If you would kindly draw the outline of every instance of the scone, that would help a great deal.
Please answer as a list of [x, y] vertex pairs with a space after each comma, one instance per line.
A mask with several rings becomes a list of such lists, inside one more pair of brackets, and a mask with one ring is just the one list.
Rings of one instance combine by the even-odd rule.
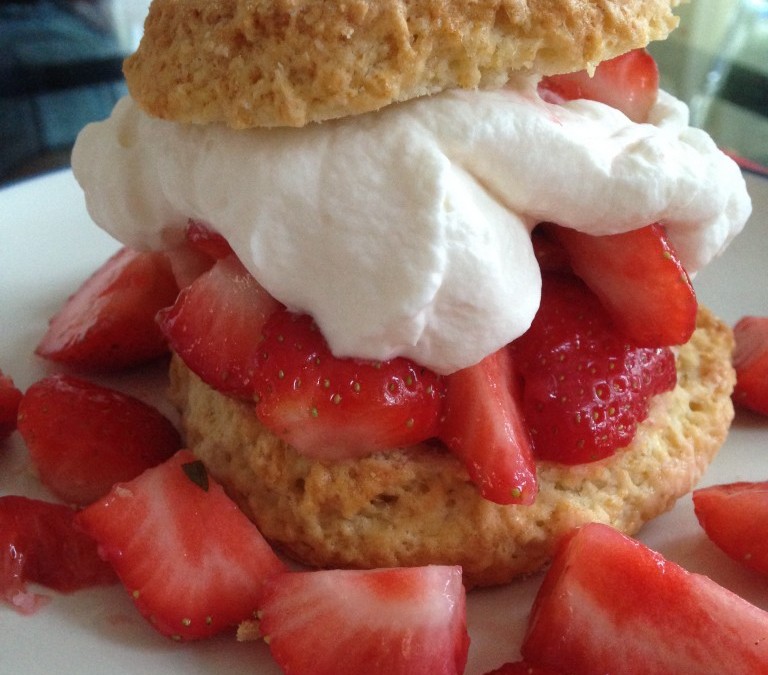
[[[688, 127], [686, 106], [658, 88], [655, 64], [641, 48], [677, 25], [669, 2], [532, 2], [427, 0], [313, 2], [296, 0], [154, 1], [139, 50], [124, 65], [131, 96], [118, 104], [109, 120], [86, 127], [74, 147], [73, 168], [94, 221], [130, 247], [167, 250], [183, 288], [175, 304], [158, 317], [172, 349], [171, 395], [181, 414], [186, 441], [270, 541], [302, 563], [326, 568], [460, 563], [468, 586], [500, 584], [544, 566], [558, 538], [575, 525], [600, 520], [631, 534], [691, 490], [722, 443], [732, 418], [731, 331], [697, 303], [688, 277], [721, 252], [747, 220], [751, 207], [740, 172], [704, 132]], [[588, 325], [621, 337], [619, 351], [646, 350], [666, 365], [665, 384], [647, 390], [629, 422], [622, 407], [615, 435], [552, 443], [533, 419], [559, 397], [556, 370], [542, 360], [524, 370], [512, 349], [523, 343], [546, 312], [542, 279], [555, 274], [578, 287]], [[277, 316], [303, 322], [307, 342], [322, 342], [323, 359], [376, 371], [399, 370], [367, 419], [347, 406], [364, 388], [353, 376], [343, 397], [312, 370], [270, 370], [276, 348], [292, 360], [271, 324]], [[632, 392], [661, 379], [660, 371], [635, 366]], [[331, 423], [302, 397], [313, 386]], [[532, 380], [552, 389], [528, 404]]]
[[249, 404], [229, 398], [209, 388], [176, 357], [171, 365], [171, 398], [181, 411], [188, 444], [216, 477], [224, 481], [231, 495], [271, 542], [297, 560], [322, 567], [380, 567], [436, 563], [461, 565], [467, 586], [502, 584], [545, 565], [561, 535], [586, 522], [606, 522], [630, 534], [669, 508], [695, 485], [724, 440], [733, 415], [730, 394], [735, 380], [729, 362], [732, 345], [731, 331], [703, 308], [693, 338], [678, 351], [678, 385], [673, 391], [657, 397], [647, 420], [641, 424], [631, 445], [610, 459], [576, 466], [539, 462], [539, 493], [534, 505], [502, 506], [482, 498], [461, 463], [445, 449], [426, 444], [356, 460], [326, 462], [303, 457], [259, 424]]

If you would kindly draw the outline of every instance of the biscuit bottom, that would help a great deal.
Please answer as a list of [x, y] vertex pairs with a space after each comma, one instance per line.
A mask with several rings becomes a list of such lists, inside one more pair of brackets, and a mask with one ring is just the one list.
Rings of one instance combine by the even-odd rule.
[[732, 336], [729, 328], [705, 309], [700, 309], [695, 334], [677, 353], [678, 384], [674, 390], [655, 398], [648, 418], [639, 427], [633, 443], [610, 458], [572, 467], [544, 461], [537, 464], [541, 491], [532, 506], [501, 506], [482, 499], [460, 462], [439, 444], [424, 444], [350, 461], [318, 461], [303, 457], [260, 425], [249, 404], [229, 398], [206, 386], [175, 356], [171, 365], [171, 397], [181, 413], [187, 444], [277, 549], [305, 564], [318, 567], [363, 568], [433, 564], [461, 564], [467, 587], [502, 584], [543, 567], [551, 557], [557, 538], [572, 528], [591, 521], [606, 523], [632, 535], [646, 522], [671, 508], [677, 499], [692, 490], [724, 440], [734, 414], [730, 396], [735, 378], [730, 363]]

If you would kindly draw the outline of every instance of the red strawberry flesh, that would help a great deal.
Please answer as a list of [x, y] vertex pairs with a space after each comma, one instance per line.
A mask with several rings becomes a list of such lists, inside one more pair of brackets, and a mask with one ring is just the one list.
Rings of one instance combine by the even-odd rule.
[[734, 326], [735, 349], [733, 355], [733, 362], [737, 379], [733, 397], [735, 402], [742, 406], [768, 416], [768, 317], [762, 316], [744, 316]]
[[131, 480], [147, 469], [167, 459], [181, 447], [181, 438], [169, 420], [153, 407], [133, 397], [70, 375], [58, 374], [42, 379], [29, 387], [20, 404], [18, 422], [19, 430], [27, 445], [31, 459], [41, 480], [57, 497], [71, 504], [86, 505], [105, 495], [116, 482]]
[[112, 565], [140, 611], [159, 633], [179, 640], [201, 639], [222, 631], [252, 617], [258, 605], [264, 581], [285, 568], [256, 528], [226, 495], [220, 485], [210, 478], [192, 454], [184, 449], [162, 465], [148, 470], [131, 482], [117, 484], [106, 497], [81, 511], [77, 517], [77, 524], [98, 542], [100, 552]]
[[357, 570], [336, 570], [290, 573], [273, 578], [267, 585], [260, 610], [260, 627], [278, 664], [287, 673], [314, 675], [380, 675], [445, 675], [462, 673], [467, 659], [469, 639], [466, 629], [466, 600], [459, 567], [429, 566], [361, 571]]
[[636, 541], [605, 525], [593, 523], [577, 530], [562, 543], [535, 600], [522, 649], [523, 658], [529, 663], [577, 675], [608, 673], [615, 675], [668, 675], [672, 673], [768, 673], [768, 615], [706, 577], [690, 573]]

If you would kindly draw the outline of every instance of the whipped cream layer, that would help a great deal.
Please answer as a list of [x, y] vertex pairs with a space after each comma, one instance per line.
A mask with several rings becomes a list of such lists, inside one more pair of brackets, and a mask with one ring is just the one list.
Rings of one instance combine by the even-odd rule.
[[455, 91], [391, 106], [379, 112], [296, 129], [232, 130], [222, 125], [191, 126], [149, 118], [128, 97], [119, 102], [109, 120], [87, 126], [77, 140], [71, 161], [93, 220], [123, 243], [138, 248], [174, 247], [182, 238], [189, 218], [203, 222], [225, 237], [248, 270], [275, 297], [291, 309], [313, 315], [336, 355], [375, 359], [406, 356], [443, 374], [471, 365], [526, 331], [539, 305], [541, 281], [529, 234], [537, 222], [550, 221], [596, 235], [622, 232], [662, 221], [688, 272], [694, 273], [720, 252], [745, 223], [751, 208], [741, 173], [704, 132], [689, 127], [687, 106], [662, 91], [648, 124], [635, 124], [617, 110], [596, 102], [547, 103], [537, 95], [535, 78], [521, 77], [501, 91]]

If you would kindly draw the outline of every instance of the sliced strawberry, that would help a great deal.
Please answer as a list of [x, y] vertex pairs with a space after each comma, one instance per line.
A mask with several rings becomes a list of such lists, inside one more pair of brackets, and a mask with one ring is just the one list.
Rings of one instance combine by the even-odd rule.
[[463, 461], [472, 480], [486, 499], [502, 504], [532, 504], [537, 494], [536, 470], [529, 435], [521, 411], [517, 379], [509, 349], [503, 348], [475, 365], [447, 376], [445, 407], [439, 433], [441, 440]]
[[672, 673], [768, 673], [768, 614], [752, 605], [704, 576], [690, 573], [634, 540], [605, 525], [594, 523], [579, 529], [562, 543], [535, 600], [522, 649], [523, 658], [529, 663], [575, 675], [602, 673], [617, 675], [668, 675]]
[[523, 661], [506, 663], [499, 668], [484, 674], [487, 675], [561, 675], [560, 671], [555, 671], [548, 668], [542, 668], [530, 665]]
[[16, 429], [17, 423], [17, 413], [20, 402], [22, 398], [22, 393], [14, 384], [13, 379], [0, 371], [0, 441], [4, 440]]
[[625, 233], [605, 236], [591, 236], [566, 227], [548, 226], [568, 252], [573, 270], [599, 298], [611, 316], [615, 324], [640, 346], [655, 347], [683, 344], [689, 340], [695, 328], [697, 309], [696, 296], [688, 276], [660, 226], [655, 224]]
[[164, 251], [170, 263], [174, 278], [179, 289], [183, 289], [190, 285], [199, 277], [211, 269], [216, 260], [185, 241], [177, 247]]
[[164, 464], [148, 470], [133, 481], [116, 485], [106, 497], [81, 511], [75, 522], [98, 542], [100, 552], [112, 565], [140, 611], [160, 633], [176, 639], [189, 640], [210, 636], [253, 616], [266, 579], [285, 568], [256, 528], [208, 475], [200, 462], [189, 451], [181, 451]]
[[561, 275], [544, 275], [540, 308], [529, 330], [511, 345], [523, 383], [523, 413], [531, 434], [535, 455], [540, 458], [571, 464], [593, 461], [610, 455], [630, 442], [636, 433], [637, 424], [646, 418], [652, 396], [673, 388], [676, 382], [675, 360], [669, 348], [643, 348], [635, 346], [615, 329], [598, 299], [576, 277]]
[[276, 661], [285, 672], [297, 675], [420, 675], [458, 674], [463, 672], [467, 657], [469, 642], [466, 626], [465, 593], [459, 567], [428, 566], [361, 571], [357, 570], [336, 570], [290, 573], [273, 578], [267, 585], [260, 607], [260, 628]]
[[231, 247], [224, 237], [211, 229], [204, 224], [198, 221], [191, 220], [188, 224], [186, 232], [186, 238], [195, 248], [204, 253], [213, 259], [223, 259], [233, 254]]
[[111, 567], [99, 558], [95, 542], [73, 526], [75, 511], [66, 505], [48, 503], [19, 496], [2, 496], [0, 500], [0, 597], [22, 614], [32, 613], [47, 601], [46, 597], [27, 591], [27, 582], [41, 584], [59, 591], [67, 592], [94, 585], [114, 583], [117, 579]]
[[698, 489], [692, 493], [696, 517], [710, 539], [729, 556], [746, 566], [768, 576], [768, 482], [739, 482]]
[[649, 112], [657, 100], [659, 84], [659, 75], [657, 65], [652, 56], [644, 49], [638, 49], [600, 63], [591, 77], [586, 71], [543, 77], [539, 85], [539, 90], [542, 97], [553, 102], [560, 102], [564, 100], [587, 99], [598, 101], [611, 106], [621, 111], [634, 122], [644, 122], [648, 120]]
[[554, 233], [554, 226], [548, 223], [544, 223], [534, 229], [531, 237], [534, 253], [540, 268], [542, 272], [568, 273], [572, 271], [568, 253], [561, 242], [557, 238]]
[[175, 453], [181, 446], [181, 438], [172, 423], [153, 407], [133, 397], [68, 375], [57, 374], [39, 381], [28, 388], [19, 407], [18, 425], [41, 481], [57, 496], [68, 503], [84, 505], [104, 496], [116, 482], [130, 480], [148, 468], [157, 465]]
[[399, 358], [384, 362], [376, 362], [337, 358], [332, 354], [319, 330], [310, 317], [281, 310], [272, 315], [264, 327], [264, 339], [259, 348], [259, 366], [254, 377], [257, 398], [256, 413], [261, 422], [274, 433], [306, 455], [330, 459], [362, 456], [381, 450], [414, 444], [435, 435], [442, 404], [443, 381], [439, 376], [407, 359]]
[[154, 320], [156, 311], [173, 303], [178, 291], [169, 260], [165, 254], [158, 252], [139, 252], [124, 247], [114, 255], [87, 280], [52, 319], [46, 333], [35, 351], [42, 357], [76, 367], [98, 370], [115, 370], [137, 365], [167, 353], [166, 343]]
[[253, 373], [263, 325], [268, 317], [281, 306], [266, 292], [233, 255], [218, 261], [210, 270], [181, 292], [174, 305], [158, 313], [158, 322], [173, 351], [177, 353], [191, 370], [212, 387], [224, 393], [249, 398], [253, 396]]
[[733, 355], [733, 364], [736, 371], [737, 379], [733, 397], [736, 403], [768, 416], [768, 317], [758, 316], [746, 316], [739, 320], [734, 327], [735, 348]]

